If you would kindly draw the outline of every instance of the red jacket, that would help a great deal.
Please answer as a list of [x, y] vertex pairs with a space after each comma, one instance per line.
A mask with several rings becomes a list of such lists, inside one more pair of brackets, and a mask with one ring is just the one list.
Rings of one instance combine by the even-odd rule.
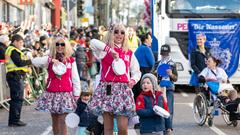
[[69, 92], [73, 91], [72, 78], [71, 76], [72, 72], [71, 74], [72, 68], [72, 63], [74, 62], [74, 58], [72, 56], [71, 58], [67, 60], [64, 64], [67, 66], [67, 70], [66, 73], [61, 76], [61, 78], [58, 78], [55, 74], [52, 69], [53, 63], [51, 62], [49, 63], [48, 70], [48, 76], [49, 74], [47, 81], [47, 91], [50, 92]]
[[153, 106], [156, 105], [157, 105], [164, 108], [164, 109], [168, 111], [168, 107], [166, 102], [163, 98], [161, 92], [157, 91], [155, 94], [155, 99], [151, 91], [146, 92], [142, 91], [140, 95], [138, 97], [136, 103], [136, 111], [138, 115], [140, 118], [140, 133], [147, 133], [158, 132], [166, 130], [165, 127], [165, 118], [161, 117], [154, 112], [153, 110]]
[[[147, 109], [146, 108], [145, 102], [146, 98], [145, 99], [144, 101], [144, 97], [150, 97], [151, 98], [147, 98], [151, 100], [152, 105], [151, 105], [153, 109], [154, 104], [155, 105], [159, 105], [159, 97], [162, 96], [162, 92], [158, 91], [155, 92], [155, 97], [156, 95], [155, 100], [152, 92], [153, 91], [146, 91], [148, 92], [142, 91], [138, 97], [137, 96], [136, 107], [136, 111], [143, 109]], [[166, 101], [164, 99], [162, 103], [163, 103], [163, 104], [159, 106], [163, 106], [163, 108], [169, 112], [169, 109]]]

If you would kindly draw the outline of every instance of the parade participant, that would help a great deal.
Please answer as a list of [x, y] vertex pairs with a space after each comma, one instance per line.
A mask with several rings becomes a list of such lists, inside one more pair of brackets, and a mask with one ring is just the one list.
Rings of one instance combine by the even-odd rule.
[[42, 95], [38, 98], [37, 103], [36, 110], [43, 111], [47, 111], [51, 113], [53, 134], [56, 135], [67, 135], [67, 127], [65, 123], [65, 118], [68, 113], [75, 111], [76, 107], [76, 101], [80, 95], [81, 88], [80, 87], [80, 81], [75, 60], [72, 56], [73, 50], [68, 41], [62, 38], [56, 38], [52, 45], [50, 47], [50, 52], [49, 56], [37, 57], [32, 60], [33, 65], [38, 66], [38, 67], [43, 66], [47, 67], [48, 73], [47, 85], [46, 89]]
[[5, 53], [6, 65], [7, 73], [6, 77], [10, 91], [10, 98], [11, 96], [10, 104], [9, 117], [8, 126], [14, 127], [15, 126], [26, 126], [26, 123], [25, 123], [20, 120], [21, 116], [22, 102], [23, 104], [24, 94], [24, 77], [28, 71], [28, 67], [25, 66], [30, 65], [31, 65], [31, 60], [27, 60], [26, 56], [24, 56], [23, 52], [21, 52], [22, 47], [23, 49], [23, 39], [20, 35], [16, 34], [12, 37], [10, 46], [7, 49]]
[[158, 90], [157, 79], [153, 74], [149, 73], [148, 73], [142, 76], [141, 83], [142, 90], [141, 94], [137, 97], [136, 105], [136, 109], [137, 113], [140, 118], [140, 131], [141, 135], [162, 135], [162, 134], [165, 129], [165, 127], [164, 118], [158, 115], [154, 112], [153, 107], [156, 105], [161, 107], [165, 109], [166, 110], [168, 110], [167, 102], [164, 99], [161, 92], [159, 91]]
[[209, 55], [209, 49], [205, 47], [206, 37], [206, 35], [202, 33], [200, 33], [196, 35], [197, 42], [197, 46], [192, 52], [190, 58], [191, 65], [193, 72], [190, 80], [190, 84], [191, 86], [195, 86], [195, 90], [197, 94], [199, 90], [198, 77], [197, 77], [203, 69], [207, 66], [206, 63], [207, 58]]
[[165, 64], [169, 65], [169, 67], [166, 71], [167, 76], [164, 76], [158, 75], [158, 78], [160, 82], [160, 87], [161, 87], [167, 91], [163, 91], [164, 96], [166, 95], [168, 107], [169, 109], [170, 117], [165, 119], [165, 126], [166, 130], [165, 134], [168, 135], [169, 135], [171, 131], [173, 128], [173, 122], [174, 104], [174, 91], [175, 87], [174, 86], [174, 82], [176, 82], [178, 77], [176, 66], [176, 65], [172, 59], [169, 54], [171, 51], [171, 49], [169, 45], [167, 44], [161, 46], [161, 50], [160, 55], [161, 53], [161, 57], [160, 61], [157, 62], [158, 67], [159, 67], [163, 64]]
[[[113, 28], [109, 33], [109, 42], [105, 44], [99, 40], [94, 39], [90, 41], [90, 45], [93, 50], [94, 54], [101, 62], [101, 77], [100, 82], [98, 86], [94, 92], [92, 99], [88, 105], [89, 109], [97, 115], [103, 115], [104, 123], [104, 135], [113, 135], [113, 120], [115, 116], [117, 118], [118, 130], [119, 135], [128, 135], [128, 118], [135, 114], [135, 105], [133, 95], [131, 88], [138, 82], [141, 76], [141, 73], [139, 69], [139, 65], [137, 60], [135, 56], [128, 46], [128, 38], [125, 27], [121, 24], [116, 24]], [[116, 66], [112, 66], [116, 62], [121, 62]], [[120, 67], [120, 72], [118, 71]]]
[[[141, 41], [143, 44], [138, 47], [134, 54], [135, 54], [136, 57], [138, 61], [140, 66], [140, 70], [142, 74], [143, 75], [151, 72], [153, 68], [155, 63], [155, 59], [153, 53], [151, 49], [152, 39], [150, 33], [147, 33], [140, 36], [141, 40]], [[133, 90], [134, 94], [134, 98], [136, 99], [140, 93], [141, 91], [140, 81], [134, 86]]]

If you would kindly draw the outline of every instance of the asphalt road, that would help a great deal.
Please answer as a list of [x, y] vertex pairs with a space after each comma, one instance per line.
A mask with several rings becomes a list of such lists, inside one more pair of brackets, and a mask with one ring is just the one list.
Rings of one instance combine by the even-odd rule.
[[[171, 135], [240, 135], [240, 124], [236, 127], [226, 125], [221, 115], [214, 118], [213, 126], [209, 127], [208, 125], [200, 126], [197, 125], [194, 119], [192, 109], [192, 102], [195, 95], [193, 92], [188, 92], [185, 88], [178, 88], [178, 90], [175, 94], [175, 103], [174, 130]], [[4, 108], [0, 109], [0, 135], [52, 135], [51, 128], [51, 122], [50, 115], [47, 113], [35, 111], [33, 105], [23, 106], [22, 115], [22, 120], [29, 124], [25, 127], [19, 127], [15, 128], [7, 126], [8, 113]], [[75, 129], [69, 129], [69, 135], [75, 135]], [[130, 130], [129, 135], [134, 135], [139, 130]], [[182, 91], [187, 91], [187, 92]]]

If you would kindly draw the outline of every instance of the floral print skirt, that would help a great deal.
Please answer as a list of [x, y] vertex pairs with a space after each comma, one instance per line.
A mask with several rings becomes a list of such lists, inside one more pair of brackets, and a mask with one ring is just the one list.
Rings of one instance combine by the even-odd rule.
[[36, 102], [36, 110], [41, 111], [60, 114], [66, 113], [69, 113], [75, 111], [76, 107], [76, 103], [73, 96], [72, 92], [49, 92], [45, 91], [38, 99]]
[[[96, 89], [93, 94], [93, 96], [88, 105], [88, 109], [94, 114], [100, 116], [98, 115], [102, 115], [105, 112], [109, 112], [113, 114], [114, 115], [119, 115], [124, 116], [131, 117], [135, 115], [135, 104], [132, 89], [129, 88], [127, 83], [116, 83], [110, 82], [112, 83], [106, 82], [100, 82], [100, 83]], [[107, 95], [107, 85], [111, 85], [111, 90]]]

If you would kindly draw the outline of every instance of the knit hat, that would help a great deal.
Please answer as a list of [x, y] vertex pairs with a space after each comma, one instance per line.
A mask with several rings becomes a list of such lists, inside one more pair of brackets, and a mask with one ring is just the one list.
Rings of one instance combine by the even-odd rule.
[[145, 78], [149, 78], [153, 86], [153, 90], [156, 91], [157, 91], [158, 87], [157, 80], [156, 76], [150, 73], [147, 73], [143, 75], [141, 81], [141, 86], [142, 88], [143, 81]]

